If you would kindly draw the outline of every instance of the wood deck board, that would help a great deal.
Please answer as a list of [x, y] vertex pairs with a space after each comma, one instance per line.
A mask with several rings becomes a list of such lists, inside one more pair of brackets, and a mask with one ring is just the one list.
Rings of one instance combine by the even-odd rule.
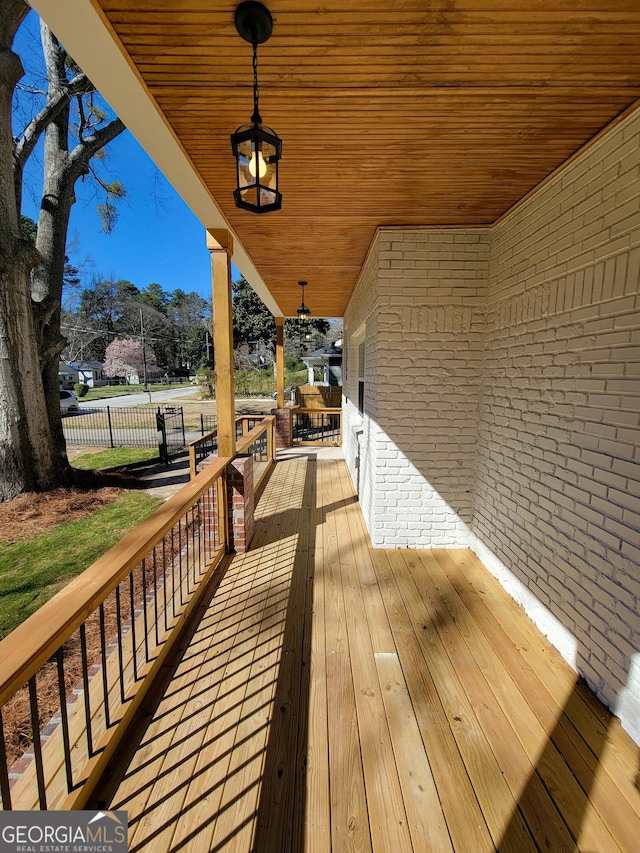
[[[463, 606], [458, 611], [459, 623], [464, 622], [466, 612], [469, 623], [481, 629], [473, 632], [472, 650], [477, 661], [489, 679], [497, 700], [531, 760], [537, 760], [536, 774], [552, 794], [570, 830], [590, 849], [614, 850], [619, 849], [607, 825], [612, 829], [615, 825], [616, 803], [620, 800], [615, 795], [607, 802], [607, 795], [612, 795], [611, 786], [599, 793], [597, 804], [590, 795], [590, 784], [593, 774], [584, 763], [593, 757], [589, 750], [574, 748], [569, 737], [558, 738], [562, 720], [557, 705], [544, 704], [545, 685], [522, 667], [517, 647], [512, 640], [520, 638], [520, 647], [525, 643], [524, 631], [507, 638], [497, 621], [488, 620], [481, 597], [465, 594], [463, 577], [456, 573], [455, 580]], [[443, 551], [431, 559], [443, 567], [435, 572], [441, 582], [446, 585], [455, 573], [455, 558]], [[602, 806], [604, 814], [614, 820], [602, 820], [597, 806]], [[566, 760], [565, 753], [571, 757], [571, 761]], [[573, 729], [574, 739], [579, 734]], [[520, 620], [521, 629], [525, 620]]]
[[485, 594], [491, 586], [498, 590], [497, 583], [477, 561], [470, 559], [467, 551], [438, 552], [438, 559], [449, 567], [460, 566], [464, 570], [456, 574], [459, 594], [466, 600], [474, 600], [474, 618], [480, 623], [485, 623], [485, 633], [501, 660], [512, 650], [517, 648], [518, 662], [512, 669], [512, 674], [532, 709], [550, 730], [556, 725], [550, 737], [584, 789], [589, 792], [590, 805], [598, 811], [623, 850], [633, 850], [640, 835], [640, 814], [638, 810], [637, 765], [637, 748], [620, 728], [619, 721], [610, 715], [583, 684], [577, 683], [575, 674], [559, 660], [559, 654], [547, 645], [513, 600], [507, 597]]
[[482, 692], [477, 692], [477, 683], [467, 687], [464, 683], [465, 669], [469, 664], [468, 655], [450, 656], [447, 650], [446, 635], [457, 631], [454, 622], [448, 618], [446, 605], [442, 601], [429, 599], [423, 583], [417, 585], [409, 570], [413, 561], [411, 555], [403, 550], [397, 554], [396, 579], [412, 624], [439, 697], [495, 846], [518, 853], [535, 849], [521, 815], [517, 808], [517, 800], [509, 787], [504, 770], [500, 765], [489, 740], [476, 715], [476, 707], [487, 700], [486, 689], [482, 684]]
[[271, 853], [342, 853], [346, 851], [474, 851], [580, 850], [607, 853], [636, 850], [640, 831], [640, 794], [635, 786], [639, 752], [622, 731], [469, 551], [379, 551], [373, 550], [343, 461], [315, 460], [312, 454], [277, 463], [258, 502], [255, 535], [250, 552], [235, 556], [173, 675], [111, 805], [129, 810], [131, 850], [204, 850]]
[[[357, 723], [357, 716], [348, 641], [347, 619], [340, 578], [340, 537], [336, 516], [340, 493], [336, 492], [332, 466], [324, 465], [320, 470], [321, 497], [317, 504], [321, 505], [325, 521], [325, 537], [323, 541], [324, 571], [326, 575], [324, 610], [325, 624], [327, 689], [328, 765], [330, 793], [331, 845], [329, 850], [371, 851], [370, 829], [366, 808], [366, 795]], [[338, 777], [341, 781], [339, 786], [334, 783]]]
[[[465, 663], [464, 682], [477, 698], [481, 693], [484, 701], [475, 703], [476, 715], [495, 753], [528, 827], [539, 847], [570, 851], [574, 849], [574, 839], [567, 830], [567, 824], [578, 833], [585, 803], [583, 791], [555, 748], [549, 743], [552, 727], [548, 730], [540, 724], [512, 680], [509, 658], [486, 652], [485, 639], [480, 627], [439, 568], [437, 560], [431, 555], [419, 555], [421, 567], [428, 569], [420, 574], [430, 586], [428, 593], [444, 601], [460, 634], [454, 638], [445, 638], [452, 660], [456, 660], [459, 669]], [[610, 835], [599, 825], [599, 849], [616, 849]], [[562, 816], [556, 807], [554, 799], [562, 802]], [[539, 758], [541, 751], [545, 759]]]

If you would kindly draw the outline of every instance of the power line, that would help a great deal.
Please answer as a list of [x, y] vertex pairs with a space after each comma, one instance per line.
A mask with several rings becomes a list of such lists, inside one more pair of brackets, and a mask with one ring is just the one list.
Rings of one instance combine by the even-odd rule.
[[[112, 330], [84, 328], [61, 323], [61, 329], [65, 330], [82, 332], [95, 334], [99, 336], [106, 335], [116, 338], [121, 338], [125, 339], [130, 338], [141, 339], [141, 334], [118, 332]], [[179, 342], [179, 332], [174, 335], [169, 333], [157, 337], [152, 337], [145, 334], [144, 338], [147, 342], [152, 341], [161, 342], [166, 340]], [[208, 331], [205, 327], [203, 330], [208, 334]]]

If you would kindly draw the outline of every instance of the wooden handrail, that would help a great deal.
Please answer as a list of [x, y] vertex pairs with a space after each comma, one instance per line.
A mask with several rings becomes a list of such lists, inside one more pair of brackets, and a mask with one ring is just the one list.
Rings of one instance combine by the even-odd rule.
[[0, 642], [0, 659], [2, 663], [0, 686], [0, 708], [23, 686], [105, 599], [142, 559], [198, 500], [223, 474], [231, 459], [224, 457], [217, 459], [114, 546]]
[[318, 408], [311, 408], [294, 406], [291, 410], [293, 414], [342, 414], [342, 407]]
[[209, 442], [215, 437], [217, 436], [217, 428], [216, 428], [195, 439], [188, 444], [190, 480], [192, 480], [196, 477], [197, 471], [197, 465], [196, 450], [199, 445]]
[[[214, 429], [195, 439], [188, 444], [190, 478], [193, 479], [196, 475], [196, 470], [198, 462], [197, 455], [197, 449], [200, 445], [208, 443], [217, 436], [217, 429]], [[244, 443], [246, 438], [249, 433], [246, 429], [248, 422], [261, 418], [261, 423], [275, 416], [248, 415], [244, 415], [236, 418], [235, 424], [242, 424], [242, 434], [241, 447], [247, 447]], [[238, 450], [236, 446], [237, 453], [245, 453], [246, 449]], [[253, 429], [262, 425], [258, 424]]]
[[264, 416], [263, 420], [249, 431], [236, 446], [236, 451], [238, 455], [244, 454], [248, 453], [250, 446], [255, 443], [262, 433], [267, 431], [271, 425], [272, 428], [275, 423], [275, 415]]

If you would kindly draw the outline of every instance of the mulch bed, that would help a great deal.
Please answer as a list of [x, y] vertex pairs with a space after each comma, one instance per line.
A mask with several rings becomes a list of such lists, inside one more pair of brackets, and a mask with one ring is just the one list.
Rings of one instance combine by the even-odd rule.
[[144, 483], [127, 473], [82, 472], [78, 470], [75, 474], [75, 485], [67, 488], [60, 488], [44, 493], [27, 493], [5, 503], [0, 503], [0, 542], [7, 544], [28, 540], [63, 522], [81, 519], [93, 513], [117, 497], [123, 490], [145, 488]]

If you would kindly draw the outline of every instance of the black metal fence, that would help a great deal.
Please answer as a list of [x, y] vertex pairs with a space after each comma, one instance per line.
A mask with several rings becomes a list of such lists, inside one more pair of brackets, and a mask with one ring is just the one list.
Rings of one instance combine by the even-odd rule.
[[186, 446], [183, 408], [179, 407], [164, 407], [164, 410], [158, 409], [156, 413], [157, 435], [157, 440], [160, 457], [167, 465], [172, 451], [176, 452]]
[[292, 409], [292, 434], [293, 444], [314, 444], [335, 446], [341, 444], [341, 412], [336, 409], [328, 410]]
[[264, 462], [268, 461], [268, 441], [266, 432], [263, 432], [253, 444], [249, 448], [249, 454], [253, 456], [255, 462]]
[[[258, 413], [254, 415], [246, 415], [236, 420], [236, 439], [242, 438], [243, 432], [248, 432], [264, 419], [264, 413]], [[217, 415], [213, 414], [204, 414], [200, 413], [200, 432], [201, 436], [217, 429], [218, 424]]]
[[200, 413], [200, 420], [201, 428], [200, 432], [202, 437], [209, 432], [217, 429], [217, 415], [213, 414], [204, 414]]
[[76, 414], [66, 416], [63, 420], [63, 429], [67, 445], [85, 447], [158, 447], [160, 457], [166, 460], [170, 454], [186, 446], [183, 408], [170, 406], [153, 408], [139, 407], [120, 408], [107, 406], [103, 408], [83, 408]]

